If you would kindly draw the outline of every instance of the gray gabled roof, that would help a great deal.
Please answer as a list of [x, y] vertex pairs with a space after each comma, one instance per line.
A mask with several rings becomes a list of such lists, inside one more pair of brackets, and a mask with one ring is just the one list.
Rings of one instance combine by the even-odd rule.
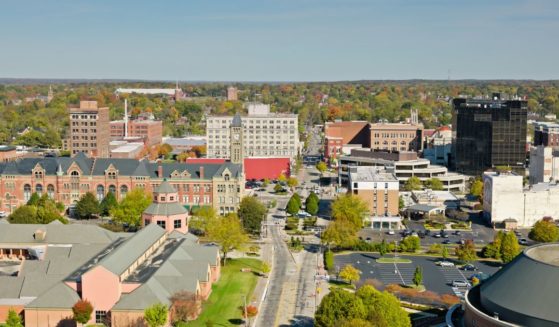
[[158, 186], [154, 192], [154, 193], [163, 194], [173, 193], [177, 193], [177, 191], [165, 178], [162, 183]]
[[183, 206], [177, 203], [151, 203], [147, 209], [143, 212], [146, 214], [156, 215], [169, 216], [181, 214], [187, 214], [188, 212]]
[[165, 230], [155, 224], [149, 224], [109, 253], [109, 254], [102, 259], [99, 264], [116, 275], [120, 275], [125, 271], [156, 242], [166, 234]]
[[53, 287], [31, 302], [25, 306], [28, 308], [61, 308], [68, 309], [73, 307], [73, 306], [80, 298], [76, 292], [64, 283], [56, 283]]

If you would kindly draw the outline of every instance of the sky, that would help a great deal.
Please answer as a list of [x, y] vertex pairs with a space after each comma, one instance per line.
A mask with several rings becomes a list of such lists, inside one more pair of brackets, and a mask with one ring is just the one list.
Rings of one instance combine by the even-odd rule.
[[147, 79], [154, 80], [209, 81], [319, 81], [403, 79], [475, 79], [559, 79], [559, 0], [184, 0], [121, 0], [5, 0], [0, 7], [0, 77], [27, 78]]

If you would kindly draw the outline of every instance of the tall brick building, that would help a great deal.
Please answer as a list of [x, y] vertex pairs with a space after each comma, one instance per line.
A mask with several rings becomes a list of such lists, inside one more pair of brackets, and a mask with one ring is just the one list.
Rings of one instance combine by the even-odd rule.
[[125, 197], [127, 192], [135, 188], [143, 188], [151, 193], [165, 178], [177, 191], [179, 203], [188, 209], [201, 206], [212, 206], [220, 213], [236, 211], [243, 195], [245, 178], [241, 165], [229, 163], [204, 164], [162, 163], [151, 163], [144, 160], [107, 158], [88, 158], [82, 152], [72, 158], [65, 157], [57, 158], [25, 158], [14, 162], [0, 163], [0, 191], [2, 210], [9, 212], [28, 201], [33, 193], [46, 194], [53, 199], [61, 202], [68, 206], [79, 200], [81, 196], [88, 192], [95, 194], [100, 202], [110, 191], [119, 199]]
[[89, 156], [105, 158], [109, 157], [109, 111], [108, 107], [98, 107], [97, 101], [80, 101], [80, 108], [69, 108], [70, 124], [67, 142], [68, 149], [72, 155], [82, 152]]
[[[115, 121], [110, 121], [110, 135], [112, 140], [120, 140], [126, 137], [125, 136], [137, 138], [142, 138], [147, 146], [157, 145], [162, 143], [162, 138], [163, 128], [162, 121], [150, 120], [146, 119], [142, 120], [131, 120], [127, 122], [123, 120]], [[128, 133], [124, 133], [127, 125]]]

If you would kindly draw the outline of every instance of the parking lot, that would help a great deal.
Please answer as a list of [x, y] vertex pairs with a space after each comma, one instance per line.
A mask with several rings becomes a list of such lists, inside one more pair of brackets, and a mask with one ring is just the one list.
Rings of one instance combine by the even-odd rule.
[[[427, 290], [433, 291], [440, 294], [454, 294], [461, 297], [468, 288], [452, 287], [452, 281], [469, 281], [469, 277], [475, 273], [482, 272], [489, 275], [493, 274], [499, 269], [501, 265], [497, 263], [484, 261], [479, 261], [472, 263], [479, 269], [476, 271], [464, 271], [456, 267], [442, 267], [435, 264], [442, 259], [435, 257], [419, 256], [399, 255], [399, 257], [405, 258], [411, 260], [411, 263], [400, 263], [396, 264], [390, 263], [377, 263], [375, 259], [379, 258], [379, 254], [375, 253], [353, 253], [351, 254], [335, 256], [335, 265], [336, 269], [341, 269], [349, 263], [361, 271], [361, 278], [358, 284], [362, 283], [368, 279], [375, 279], [379, 281], [384, 285], [393, 284], [411, 285], [416, 267], [421, 266], [423, 273], [423, 283]], [[388, 255], [385, 257], [392, 257]]]

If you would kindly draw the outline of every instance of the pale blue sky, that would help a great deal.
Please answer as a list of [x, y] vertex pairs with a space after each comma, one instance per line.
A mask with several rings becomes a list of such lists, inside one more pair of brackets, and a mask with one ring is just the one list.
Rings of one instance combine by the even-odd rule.
[[302, 81], [376, 79], [446, 79], [450, 69], [452, 79], [559, 79], [559, 0], [235, 0], [162, 0], [158, 1], [78, 0], [5, 0], [0, 6], [0, 77], [59, 78], [113, 78], [224, 81]]

